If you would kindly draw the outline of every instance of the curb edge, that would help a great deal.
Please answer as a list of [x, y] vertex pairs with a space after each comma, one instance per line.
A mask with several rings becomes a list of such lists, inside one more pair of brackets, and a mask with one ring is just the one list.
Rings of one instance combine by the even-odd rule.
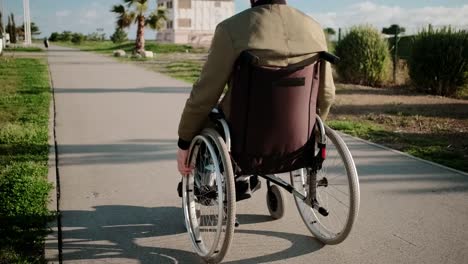
[[389, 151], [393, 152], [393, 153], [402, 155], [415, 160], [434, 166], [459, 174], [463, 176], [468, 176], [468, 173], [452, 168], [448, 167], [444, 165], [440, 164], [414, 156], [410, 154], [397, 150], [388, 147], [363, 139], [338, 131], [336, 131], [340, 134], [358, 141], [365, 143], [369, 145]]

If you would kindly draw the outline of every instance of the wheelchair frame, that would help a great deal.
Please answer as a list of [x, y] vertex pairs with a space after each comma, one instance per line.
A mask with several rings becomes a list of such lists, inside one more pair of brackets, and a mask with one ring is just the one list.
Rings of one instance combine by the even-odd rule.
[[[289, 183], [274, 175], [255, 175], [266, 179], [268, 191], [271, 191], [271, 182], [297, 197], [316, 210], [324, 216], [328, 216], [328, 211], [324, 208], [320, 206], [316, 198], [316, 172], [321, 169], [322, 164], [326, 157], [326, 136], [325, 125], [321, 119], [317, 114], [316, 121], [316, 125], [319, 137], [317, 143], [319, 150], [317, 154], [314, 158], [314, 166], [310, 175], [313, 177], [309, 177], [309, 193], [312, 195], [304, 196]], [[210, 114], [212, 121], [219, 123], [223, 131], [225, 143], [229, 151], [231, 151], [231, 138], [228, 124], [223, 115], [216, 107]], [[326, 185], [327, 181], [319, 183]]]
[[[268, 208], [272, 217], [277, 220], [283, 216], [284, 210], [280, 213], [278, 208], [274, 209], [270, 208], [270, 200], [280, 199], [281, 208], [284, 202], [281, 197], [280, 187], [293, 195], [298, 210], [304, 223], [311, 233], [324, 243], [332, 245], [340, 243], [348, 236], [358, 215], [360, 199], [358, 174], [351, 154], [347, 146], [338, 134], [324, 124], [320, 117], [316, 116], [315, 128], [313, 132], [316, 139], [316, 148], [311, 166], [300, 170], [300, 174], [290, 171], [291, 184], [274, 175], [254, 175], [266, 179], [268, 188], [267, 199]], [[190, 154], [187, 162], [192, 162], [193, 148], [197, 147], [199, 141], [207, 145], [211, 156], [218, 159], [216, 152], [209, 144], [215, 144], [219, 150], [224, 152], [219, 154], [225, 167], [226, 179], [224, 183], [230, 191], [226, 191], [227, 201], [221, 196], [225, 206], [218, 204], [218, 217], [224, 214], [225, 228], [224, 232], [222, 227], [223, 223], [218, 220], [216, 227], [216, 236], [211, 247], [206, 247], [200, 234], [198, 217], [195, 205], [195, 190], [186, 188], [195, 188], [193, 176], [183, 178], [183, 204], [186, 226], [194, 247], [200, 257], [210, 263], [220, 263], [229, 249], [234, 231], [236, 205], [234, 180], [236, 176], [244, 176], [234, 174], [230, 153], [232, 145], [231, 134], [228, 123], [221, 111], [215, 108], [208, 117], [215, 123], [216, 129], [210, 128], [205, 129], [202, 134], [195, 137], [190, 147]], [[338, 231], [328, 230], [327, 226], [322, 223], [322, 218], [327, 219], [337, 217], [334, 213], [335, 207], [330, 212], [319, 204], [319, 199], [325, 206], [330, 207], [329, 201], [323, 199], [319, 187], [334, 187], [334, 181], [328, 183], [334, 178], [327, 178], [327, 165], [323, 163], [327, 157], [327, 148], [329, 138], [343, 164], [349, 187], [349, 211], [344, 227]], [[334, 64], [338, 62], [339, 58], [327, 52], [321, 52], [319, 55], [321, 59]], [[225, 233], [221, 249], [217, 246], [221, 235], [220, 231]], [[222, 190], [217, 185], [217, 193], [224, 195]], [[219, 178], [221, 174], [216, 174], [217, 182], [222, 182]], [[294, 178], [301, 176], [301, 181], [295, 181]], [[215, 171], [219, 171], [219, 165], [215, 164]], [[225, 209], [229, 203], [231, 209]], [[195, 222], [195, 226], [191, 226], [191, 221]], [[325, 175], [320, 175], [323, 170]], [[333, 147], [329, 149], [333, 152]], [[312, 215], [308, 215], [311, 210]]]

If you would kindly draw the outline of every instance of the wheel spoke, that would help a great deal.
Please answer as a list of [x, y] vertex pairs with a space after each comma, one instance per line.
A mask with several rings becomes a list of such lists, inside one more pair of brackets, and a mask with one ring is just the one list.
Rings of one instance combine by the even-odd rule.
[[[214, 134], [203, 134], [194, 138], [192, 147], [189, 151], [190, 163], [195, 165], [195, 169], [191, 176], [183, 179], [187, 182], [186, 188], [194, 191], [190, 193], [184, 193], [184, 209], [185, 217], [192, 221], [186, 221], [189, 225], [187, 228], [196, 252], [204, 259], [212, 261], [216, 259], [221, 260], [225, 255], [232, 238], [234, 224], [231, 218], [235, 217], [235, 199], [228, 198], [235, 194], [233, 181], [234, 177], [230, 163], [226, 167], [226, 163], [229, 154], [224, 143], [219, 140]], [[187, 206], [192, 203], [197, 205], [193, 207]], [[187, 180], [189, 177], [193, 181]]]
[[[327, 128], [327, 134], [328, 138], [327, 143], [327, 159], [323, 162], [322, 167], [317, 173], [317, 180], [316, 198], [320, 206], [326, 209], [330, 213], [326, 216], [324, 216], [304, 203], [303, 201], [295, 197], [296, 204], [300, 214], [312, 234], [324, 242], [333, 244], [342, 242], [348, 235], [350, 231], [357, 214], [357, 209], [359, 206], [359, 188], [353, 160], [346, 146], [336, 133]], [[308, 193], [308, 185], [302, 183], [307, 181], [307, 177], [292, 177], [297, 172], [291, 173], [291, 181], [296, 189], [303, 194]], [[319, 181], [325, 178], [327, 179], [327, 183]], [[351, 206], [355, 206], [352, 212]]]

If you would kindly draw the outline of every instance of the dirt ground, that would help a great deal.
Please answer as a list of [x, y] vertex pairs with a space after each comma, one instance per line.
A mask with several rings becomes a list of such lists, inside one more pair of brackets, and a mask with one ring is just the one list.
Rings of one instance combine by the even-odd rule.
[[351, 85], [338, 84], [336, 100], [330, 114], [329, 121], [335, 128], [354, 135], [413, 155], [418, 157], [436, 162], [459, 170], [468, 171], [468, 100], [464, 100], [416, 93], [409, 88], [374, 88]]
[[[335, 104], [331, 113], [332, 118], [341, 118], [346, 117], [354, 119], [356, 117], [363, 118], [401, 130], [408, 132], [419, 133], [440, 131], [468, 133], [468, 100], [453, 99], [445, 97], [420, 94], [416, 93], [408, 88], [374, 88], [352, 85], [338, 84]], [[394, 123], [397, 119], [401, 120], [405, 118], [407, 122]]]

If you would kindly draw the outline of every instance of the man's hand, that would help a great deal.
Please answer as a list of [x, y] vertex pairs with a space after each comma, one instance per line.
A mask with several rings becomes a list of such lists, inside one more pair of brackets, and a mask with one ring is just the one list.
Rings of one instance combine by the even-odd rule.
[[186, 161], [188, 156], [188, 150], [183, 150], [179, 148], [177, 154], [177, 159], [179, 173], [180, 172], [183, 176], [187, 176], [192, 172], [194, 168], [193, 167], [189, 167], [186, 165]]

